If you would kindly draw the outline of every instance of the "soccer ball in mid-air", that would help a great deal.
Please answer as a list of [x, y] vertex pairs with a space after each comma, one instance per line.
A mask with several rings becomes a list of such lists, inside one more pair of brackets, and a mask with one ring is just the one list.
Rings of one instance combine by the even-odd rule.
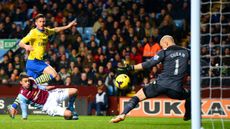
[[124, 74], [119, 74], [115, 79], [114, 83], [117, 88], [122, 89], [126, 89], [128, 86], [130, 82], [130, 79], [128, 75]]

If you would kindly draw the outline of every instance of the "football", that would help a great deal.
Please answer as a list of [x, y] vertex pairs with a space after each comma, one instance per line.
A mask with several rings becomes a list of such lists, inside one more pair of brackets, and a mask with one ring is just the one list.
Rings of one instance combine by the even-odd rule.
[[122, 89], [126, 89], [128, 86], [130, 82], [130, 79], [128, 75], [124, 74], [119, 74], [115, 79], [114, 83], [117, 88]]

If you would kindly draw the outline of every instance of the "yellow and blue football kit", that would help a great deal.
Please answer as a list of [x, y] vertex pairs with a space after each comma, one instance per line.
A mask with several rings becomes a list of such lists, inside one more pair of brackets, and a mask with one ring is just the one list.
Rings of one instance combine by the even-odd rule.
[[41, 75], [43, 71], [48, 65], [43, 61], [43, 57], [46, 49], [46, 46], [48, 42], [48, 36], [49, 36], [55, 33], [55, 30], [53, 29], [45, 28], [44, 30], [40, 30], [36, 28], [34, 28], [20, 41], [25, 44], [25, 43], [29, 43], [33, 48], [33, 49], [34, 50], [30, 51], [27, 62], [26, 63], [26, 71], [28, 75], [34, 78], [36, 78]]

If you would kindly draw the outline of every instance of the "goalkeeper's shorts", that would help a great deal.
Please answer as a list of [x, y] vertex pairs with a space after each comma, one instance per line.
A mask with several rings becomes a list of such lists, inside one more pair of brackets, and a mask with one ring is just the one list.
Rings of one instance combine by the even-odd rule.
[[183, 89], [179, 91], [178, 91], [168, 88], [160, 86], [156, 83], [150, 83], [149, 85], [143, 88], [144, 93], [147, 98], [154, 98], [160, 95], [166, 95], [171, 98], [173, 99], [177, 99], [182, 100], [186, 99], [190, 97], [190, 92], [187, 90]]

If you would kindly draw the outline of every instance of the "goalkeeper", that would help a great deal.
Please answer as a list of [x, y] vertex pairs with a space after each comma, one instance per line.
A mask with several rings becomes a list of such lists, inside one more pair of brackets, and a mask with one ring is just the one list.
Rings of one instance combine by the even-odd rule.
[[[71, 96], [76, 96], [78, 91], [76, 88], [72, 88], [58, 89], [57, 90], [55, 86], [45, 86], [37, 85], [32, 78], [25, 74], [20, 74], [19, 78], [19, 82], [21, 86], [19, 93], [17, 98], [19, 99], [22, 112], [22, 117], [23, 119], [27, 119], [28, 114], [27, 113], [27, 105], [29, 104], [45, 112], [49, 115], [54, 116], [64, 116], [64, 118], [68, 120], [73, 118], [73, 114], [68, 108], [74, 108], [72, 107], [68, 107], [67, 109], [60, 107], [59, 104], [63, 101], [69, 98], [71, 98]], [[12, 107], [10, 114], [14, 116], [16, 115], [17, 111], [17, 107]]]
[[191, 116], [190, 91], [187, 90], [183, 88], [183, 82], [182, 82], [185, 75], [187, 74], [189, 58], [190, 58], [190, 51], [184, 48], [178, 47], [180, 46], [175, 45], [173, 37], [169, 36], [170, 35], [166, 35], [161, 38], [160, 42], [160, 46], [164, 49], [160, 51], [156, 55], [149, 60], [145, 62], [121, 68], [118, 68], [118, 71], [122, 71], [126, 72], [131, 71], [147, 69], [152, 67], [159, 63], [163, 63], [163, 71], [158, 77], [155, 82], [148, 84], [148, 86], [141, 89], [129, 100], [128, 104], [126, 104], [123, 112], [119, 115], [112, 119], [111, 120], [110, 122], [115, 123], [117, 123], [124, 120], [126, 116], [131, 110], [135, 108], [138, 103], [139, 102], [149, 98], [153, 98], [159, 96], [160, 94], [164, 94], [173, 99], [186, 100], [185, 105], [185, 109], [184, 120], [190, 120]]

